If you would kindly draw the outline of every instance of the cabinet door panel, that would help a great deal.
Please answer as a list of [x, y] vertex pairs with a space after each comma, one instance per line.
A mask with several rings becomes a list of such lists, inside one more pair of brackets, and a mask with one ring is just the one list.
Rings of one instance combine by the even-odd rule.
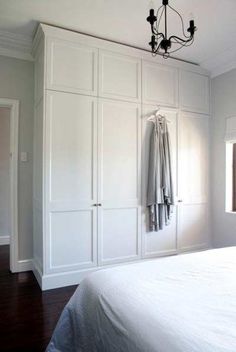
[[88, 202], [96, 198], [94, 190], [95, 182], [93, 166], [96, 157], [95, 152], [95, 142], [94, 129], [96, 129], [96, 104], [93, 98], [64, 93], [55, 92], [49, 94], [50, 114], [49, 118], [50, 120], [50, 160], [50, 202], [83, 201]]
[[179, 225], [179, 229], [178, 248], [182, 251], [187, 251], [189, 250], [206, 248], [208, 245], [208, 209], [207, 204], [184, 204], [179, 207], [179, 219], [180, 217]]
[[179, 206], [178, 235], [178, 248], [181, 250], [191, 249], [207, 246], [209, 241], [208, 228], [208, 151], [209, 147], [208, 138], [208, 118], [204, 116], [190, 113], [184, 113], [181, 117], [179, 131], [180, 129], [179, 140], [180, 138], [179, 159], [179, 195], [182, 201]]
[[141, 61], [137, 58], [105, 51], [100, 51], [99, 64], [99, 95], [106, 98], [112, 98], [121, 100], [136, 101], [140, 101], [141, 97]]
[[142, 89], [143, 95], [143, 99], [144, 103], [151, 104], [158, 104], [172, 107], [177, 106], [178, 102], [178, 73], [177, 69], [168, 66], [156, 64], [151, 63], [143, 61], [142, 68], [143, 82]]
[[180, 104], [182, 109], [184, 110], [196, 112], [209, 114], [209, 77], [199, 74], [187, 71], [180, 71]]
[[[148, 225], [148, 210], [146, 204], [147, 185], [148, 175], [149, 153], [150, 138], [152, 127], [152, 122], [148, 122], [147, 119], [151, 112], [157, 108], [154, 106], [147, 106], [143, 108], [142, 127], [143, 134], [142, 139], [142, 192], [143, 190], [142, 199], [142, 253], [143, 257], [149, 257], [176, 252], [176, 241], [177, 211], [177, 207], [174, 206], [173, 212], [170, 224], [164, 227], [164, 229], [157, 232], [149, 232]], [[162, 108], [161, 113], [166, 116], [166, 117], [169, 122], [168, 127], [170, 135], [171, 146], [172, 166], [173, 182], [175, 193], [177, 195], [177, 161], [176, 157], [177, 151], [177, 112]]]
[[204, 116], [190, 113], [183, 113], [181, 117], [179, 129], [180, 143], [179, 157], [180, 165], [180, 172], [179, 183], [181, 199], [188, 204], [204, 203], [207, 201], [208, 193], [208, 126], [208, 118]]
[[123, 208], [117, 209], [104, 209], [102, 212], [102, 251], [101, 255], [103, 263], [114, 261], [120, 261], [128, 259], [136, 258], [138, 254], [138, 244], [137, 240], [138, 228], [138, 213], [137, 208], [129, 208], [121, 209]]
[[97, 49], [85, 46], [75, 43], [58, 39], [48, 39], [47, 76], [47, 88], [50, 89], [71, 92], [80, 93], [88, 95], [97, 95]]
[[97, 210], [93, 205], [97, 199], [97, 116], [96, 99], [78, 95], [59, 92], [47, 92], [46, 135], [46, 174], [46, 184], [47, 216], [47, 259], [47, 271], [73, 270], [96, 265]]
[[140, 177], [139, 173], [140, 163], [140, 112], [139, 108], [136, 104], [126, 103], [120, 103], [112, 101], [101, 101], [99, 108], [99, 182], [100, 187], [98, 195], [99, 203], [103, 204], [100, 210], [99, 225], [99, 243], [100, 263], [108, 263], [122, 261], [121, 258], [132, 259], [139, 255], [140, 227], [140, 207], [139, 203], [140, 195]]
[[70, 268], [74, 266], [86, 267], [92, 265], [94, 260], [93, 256], [93, 252], [91, 249], [93, 246], [93, 211], [88, 209], [89, 210], [85, 210], [70, 212], [52, 212], [50, 218], [50, 241], [52, 244], [51, 249], [50, 268], [63, 269]]

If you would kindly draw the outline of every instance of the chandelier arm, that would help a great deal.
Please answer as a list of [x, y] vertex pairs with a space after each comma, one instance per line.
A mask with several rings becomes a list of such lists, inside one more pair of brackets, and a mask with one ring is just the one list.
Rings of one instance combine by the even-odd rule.
[[185, 34], [184, 25], [183, 19], [179, 12], [173, 8], [173, 7], [168, 4], [168, 7], [174, 11], [179, 17], [181, 21], [182, 26], [182, 30], [184, 37], [188, 38], [189, 37]]
[[152, 31], [152, 34], [154, 34], [157, 40], [161, 38], [164, 38], [164, 34], [160, 32]]
[[184, 43], [186, 44], [178, 43], [180, 46], [180, 47], [168, 53], [171, 54], [183, 48], [183, 47], [187, 47], [191, 45], [194, 41], [194, 38], [190, 44]]
[[170, 54], [174, 53], [183, 48], [184, 46], [185, 45], [181, 45], [180, 47], [168, 53]]
[[159, 44], [155, 50], [156, 51], [151, 52], [154, 54], [157, 54], [161, 44], [160, 42]]
[[159, 18], [156, 23], [156, 30], [158, 34], [159, 30], [160, 22], [164, 12], [164, 5], [163, 5], [158, 9], [156, 17], [158, 18], [158, 13], [161, 8], [162, 8], [162, 10]]
[[159, 10], [160, 12], [161, 8], [164, 8], [164, 5], [161, 5], [158, 9], [156, 13], [156, 17], [158, 18]]
[[186, 40], [181, 38], [177, 36], [172, 35], [172, 36], [169, 37], [170, 42], [172, 39], [175, 39], [181, 42], [186, 43], [187, 43], [193, 39], [193, 36], [187, 37], [189, 39]]
[[[156, 55], [161, 53], [159, 51], [161, 44], [160, 42], [157, 47], [153, 52], [152, 50], [152, 54]], [[161, 32], [161, 34], [162, 34], [162, 33]]]
[[184, 47], [187, 47], [192, 45], [192, 42], [187, 44], [183, 44], [177, 43], [181, 46], [176, 49], [170, 52], [171, 53], [176, 51]]
[[152, 28], [152, 34], [156, 36], [157, 39], [164, 38], [164, 34], [160, 32], [157, 32], [155, 28]]
[[176, 39], [174, 40], [172, 40], [171, 43], [174, 44], [178, 44], [184, 46], [189, 46], [187, 44], [190, 43], [189, 45], [190, 46], [193, 40], [189, 41], [191, 40], [184, 42], [180, 41]]
[[157, 34], [157, 39], [161, 39], [160, 38], [164, 39], [164, 34], [160, 32]]
[[153, 26], [155, 25], [151, 25], [151, 30], [152, 34], [157, 35], [158, 35], [158, 33], [155, 27]]

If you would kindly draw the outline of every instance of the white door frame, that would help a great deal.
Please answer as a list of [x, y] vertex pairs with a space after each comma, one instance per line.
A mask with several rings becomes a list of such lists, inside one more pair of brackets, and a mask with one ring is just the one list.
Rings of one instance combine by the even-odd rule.
[[0, 107], [6, 107], [10, 109], [10, 221], [11, 225], [10, 242], [10, 269], [12, 273], [18, 271], [18, 136], [19, 114], [19, 101], [14, 99], [0, 98]]

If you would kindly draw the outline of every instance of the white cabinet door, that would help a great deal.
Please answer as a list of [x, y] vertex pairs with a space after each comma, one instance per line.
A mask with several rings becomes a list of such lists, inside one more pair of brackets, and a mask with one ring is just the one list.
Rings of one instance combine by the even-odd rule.
[[107, 98], [111, 98], [120, 100], [124, 100], [138, 102], [141, 100], [141, 60], [135, 57], [124, 55], [119, 54], [107, 51], [99, 50], [99, 96]]
[[48, 39], [47, 44], [47, 79], [46, 83], [48, 89], [91, 95], [97, 95], [97, 49], [95, 48], [89, 47], [76, 43], [64, 40], [54, 38], [52, 39]]
[[180, 105], [181, 109], [194, 112], [201, 113], [209, 114], [209, 77], [204, 75], [182, 70], [180, 70]]
[[179, 250], [189, 250], [207, 247], [209, 242], [208, 219], [208, 150], [209, 146], [208, 139], [208, 117], [190, 113], [183, 113], [180, 120], [179, 131], [179, 197], [182, 202], [179, 205], [178, 232], [178, 246]]
[[99, 102], [99, 116], [98, 120], [99, 132], [98, 138], [99, 142], [99, 165], [98, 169], [99, 181], [99, 185], [98, 202], [102, 205], [98, 207], [99, 227], [99, 244], [98, 251], [100, 264], [105, 264], [135, 259], [140, 255], [140, 109], [137, 104], [104, 100]]
[[[156, 106], [144, 106], [142, 120], [142, 193], [142, 254], [143, 257], [151, 257], [164, 254], [176, 253], [176, 241], [177, 211], [177, 207], [174, 205], [171, 223], [162, 230], [155, 232], [150, 232], [148, 228], [148, 211], [146, 205], [147, 184], [148, 176], [149, 153], [150, 139], [153, 123], [146, 120], [152, 111], [156, 109]], [[162, 108], [161, 113], [166, 116], [166, 117], [169, 122], [168, 127], [170, 135], [171, 147], [172, 166], [173, 182], [175, 193], [177, 193], [177, 154], [177, 122], [178, 116], [177, 112]]]
[[46, 149], [45, 153], [46, 159], [46, 182], [45, 186], [46, 202], [46, 224], [47, 242], [46, 247], [47, 271], [51, 272], [81, 269], [97, 265], [97, 208], [92, 205], [96, 203], [97, 195], [97, 105], [96, 98], [82, 96], [59, 92], [48, 92], [46, 104]]
[[165, 106], [176, 107], [178, 104], [178, 70], [175, 68], [169, 66], [152, 63], [151, 62], [143, 61], [142, 64], [142, 86], [143, 102], [147, 104], [159, 104]]

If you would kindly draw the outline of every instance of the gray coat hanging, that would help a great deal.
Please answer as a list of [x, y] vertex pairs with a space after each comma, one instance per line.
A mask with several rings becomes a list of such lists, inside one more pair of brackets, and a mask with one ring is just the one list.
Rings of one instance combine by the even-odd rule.
[[157, 117], [154, 121], [151, 135], [150, 144], [149, 164], [148, 173], [147, 203], [149, 214], [149, 231], [157, 231], [163, 228], [164, 224], [168, 225], [170, 221], [170, 217], [173, 210], [174, 200], [172, 173], [171, 162], [170, 139], [166, 120], [163, 116], [161, 120]]

